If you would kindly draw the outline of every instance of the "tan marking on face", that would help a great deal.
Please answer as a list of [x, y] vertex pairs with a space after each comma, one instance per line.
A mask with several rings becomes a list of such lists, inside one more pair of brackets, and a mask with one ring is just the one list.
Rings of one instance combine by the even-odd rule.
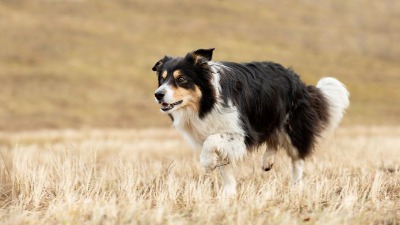
[[174, 79], [175, 79], [182, 75], [181, 71], [179, 70], [175, 70], [173, 73], [173, 75]]
[[168, 74], [169, 73], [165, 70], [164, 72], [163, 70], [162, 77], [163, 79], [167, 79], [166, 78]]
[[173, 88], [173, 92], [174, 94], [173, 98], [177, 101], [185, 99], [189, 99], [189, 101], [185, 101], [184, 105], [181, 106], [184, 107], [189, 107], [196, 111], [198, 111], [200, 108], [200, 100], [202, 96], [202, 94], [198, 86], [196, 84], [194, 90], [190, 90], [180, 87]]

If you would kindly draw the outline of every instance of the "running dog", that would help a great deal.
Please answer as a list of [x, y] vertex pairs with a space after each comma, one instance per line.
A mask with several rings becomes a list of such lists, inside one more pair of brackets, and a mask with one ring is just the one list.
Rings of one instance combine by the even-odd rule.
[[274, 156], [278, 148], [285, 148], [291, 159], [291, 166], [292, 170], [291, 183], [295, 184], [302, 179], [304, 159], [311, 154], [319, 138], [329, 131], [337, 127], [349, 105], [349, 92], [341, 82], [331, 77], [326, 77], [319, 80], [316, 86], [304, 84], [293, 70], [273, 62], [254, 62], [248, 63], [222, 62], [212, 61], [213, 49], [201, 49], [188, 53], [183, 57], [174, 57], [166, 56], [156, 62], [152, 69], [157, 74], [159, 87], [155, 92], [155, 99], [160, 104], [161, 112], [169, 115], [174, 125], [195, 148], [202, 148], [200, 162], [206, 171], [220, 170], [223, 186], [223, 195], [234, 195], [236, 191], [236, 181], [232, 171], [232, 163], [243, 158], [246, 153], [262, 146], [267, 146], [262, 161], [262, 170], [269, 171], [274, 163]]

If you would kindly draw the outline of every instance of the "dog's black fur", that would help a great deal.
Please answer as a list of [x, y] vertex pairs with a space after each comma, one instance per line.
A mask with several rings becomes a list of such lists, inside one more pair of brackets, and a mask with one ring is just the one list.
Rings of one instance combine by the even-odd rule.
[[239, 109], [241, 115], [246, 115], [241, 117], [242, 124], [246, 132], [246, 144], [249, 148], [261, 145], [266, 142], [270, 145], [278, 145], [279, 132], [283, 131], [288, 135], [292, 143], [298, 150], [300, 157], [303, 158], [309, 154], [314, 144], [316, 138], [328, 119], [328, 104], [325, 98], [319, 90], [311, 86], [307, 87], [300, 79], [298, 75], [290, 69], [285, 68], [279, 64], [271, 62], [261, 62], [245, 63], [241, 64], [229, 62], [221, 62], [221, 64], [230, 68], [229, 70], [221, 70], [221, 79], [222, 97], [225, 102], [232, 100], [234, 105]]
[[[173, 82], [170, 76], [165, 79], [161, 79], [161, 71], [168, 71], [181, 70], [187, 81], [185, 88], [191, 88], [191, 84], [198, 86], [202, 94], [199, 111], [199, 118], [205, 117], [217, 102], [215, 90], [211, 81], [212, 73], [218, 72], [220, 76], [221, 97], [225, 105], [234, 104], [240, 113], [241, 125], [246, 132], [245, 143], [249, 150], [264, 143], [276, 148], [279, 144], [280, 134], [285, 133], [293, 146], [297, 149], [300, 158], [304, 158], [311, 153], [316, 139], [329, 120], [329, 103], [319, 89], [314, 86], [306, 86], [295, 72], [276, 63], [270, 62], [237, 63], [229, 62], [217, 62], [218, 71], [213, 71], [209, 63], [212, 57], [213, 49], [202, 49], [188, 54], [184, 58], [179, 57], [175, 58], [165, 57], [155, 64], [152, 70], [157, 71], [160, 85], [166, 82]], [[173, 83], [177, 86], [181, 84]]]

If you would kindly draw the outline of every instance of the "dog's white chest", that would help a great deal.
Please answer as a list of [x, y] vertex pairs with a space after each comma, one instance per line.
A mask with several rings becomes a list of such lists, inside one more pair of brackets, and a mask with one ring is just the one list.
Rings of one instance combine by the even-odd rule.
[[217, 105], [212, 111], [203, 118], [199, 118], [198, 114], [194, 112], [186, 110], [179, 110], [173, 113], [172, 115], [174, 119], [174, 126], [183, 134], [184, 138], [196, 148], [201, 147], [206, 138], [211, 135], [219, 133], [234, 133], [244, 135], [244, 131], [240, 123], [239, 114], [235, 107], [221, 109]]

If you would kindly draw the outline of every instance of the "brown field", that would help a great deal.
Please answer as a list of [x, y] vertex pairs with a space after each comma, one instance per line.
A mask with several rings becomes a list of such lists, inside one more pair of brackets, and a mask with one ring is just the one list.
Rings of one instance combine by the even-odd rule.
[[306, 161], [303, 187], [289, 187], [289, 159], [283, 152], [278, 155], [274, 168], [269, 172], [262, 172], [260, 168], [261, 152], [248, 156], [236, 171], [239, 181], [238, 196], [232, 199], [219, 199], [218, 194], [221, 184], [217, 172], [207, 175], [202, 172], [198, 162], [198, 154], [193, 152], [174, 130], [170, 129], [57, 131], [11, 132], [0, 134], [1, 150], [0, 173], [0, 224], [361, 224], [381, 224], [394, 225], [400, 223], [400, 152], [400, 127], [370, 127], [355, 126], [340, 128], [331, 140], [325, 142], [316, 150], [316, 154]]
[[[195, 1], [173, 0], [0, 0], [0, 224], [323, 224], [400, 225], [400, 43], [400, 1], [337, 0], [327, 1], [301, 0], [248, 0], [209, 0]], [[279, 153], [272, 171], [263, 173], [260, 168], [261, 151], [248, 156], [236, 171], [239, 183], [238, 195], [231, 199], [217, 198], [221, 185], [218, 173], [204, 174], [198, 162], [198, 157], [170, 126], [169, 118], [160, 114], [153, 98], [156, 80], [151, 68], [158, 59], [166, 54], [181, 56], [192, 49], [215, 47], [214, 59], [218, 61], [236, 61], [271, 60], [293, 68], [309, 84], [314, 84], [323, 76], [334, 76], [346, 84], [351, 94], [351, 105], [340, 128], [332, 139], [321, 144], [314, 155], [306, 161], [304, 185], [290, 188], [289, 158]]]
[[157, 83], [151, 68], [157, 60], [166, 54], [182, 55], [189, 51], [200, 48], [216, 47], [215, 60], [235, 61], [272, 60], [296, 70], [307, 83], [314, 84], [323, 76], [335, 76], [345, 83], [351, 92], [351, 107], [343, 123], [352, 124], [389, 125], [400, 122], [400, 62], [400, 1], [337, 0], [325, 1], [301, 0], [272, 1], [208, 0], [197, 1], [169, 0], [2, 0], [0, 4], [0, 130], [33, 130], [39, 128], [124, 128], [156, 126], [168, 126], [169, 118], [159, 116], [157, 106], [153, 101], [153, 94]]

